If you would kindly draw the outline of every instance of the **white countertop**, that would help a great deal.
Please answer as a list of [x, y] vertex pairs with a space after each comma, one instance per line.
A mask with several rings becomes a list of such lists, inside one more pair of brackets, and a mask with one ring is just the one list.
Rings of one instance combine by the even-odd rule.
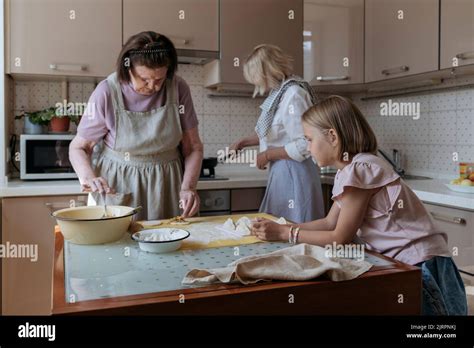
[[[230, 189], [245, 188], [265, 187], [267, 182], [268, 174], [268, 170], [261, 170], [247, 165], [237, 164], [219, 164], [216, 168], [216, 175], [223, 177], [228, 177], [228, 180], [198, 181], [198, 190]], [[407, 180], [406, 182], [414, 191], [421, 200], [427, 203], [437, 204], [474, 211], [474, 194], [459, 193], [449, 190], [444, 184], [450, 181], [446, 179], [434, 179], [430, 180]], [[22, 181], [17, 179], [11, 181], [6, 185], [0, 186], [0, 197], [17, 197], [59, 195], [69, 195], [82, 194], [78, 180], [42, 181]], [[324, 184], [332, 184], [334, 178], [329, 175], [321, 175], [321, 182]]]

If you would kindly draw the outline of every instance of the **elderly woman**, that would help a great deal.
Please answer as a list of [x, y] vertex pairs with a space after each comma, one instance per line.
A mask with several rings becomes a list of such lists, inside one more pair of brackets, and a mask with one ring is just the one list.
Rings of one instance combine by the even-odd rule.
[[255, 86], [254, 97], [258, 94], [262, 95], [268, 92], [269, 95], [261, 106], [262, 112], [255, 129], [256, 135], [241, 139], [231, 146], [231, 150], [238, 151], [248, 146], [260, 145], [260, 152], [257, 157], [257, 168], [264, 169], [270, 165], [267, 189], [259, 211], [284, 217], [298, 223], [310, 221], [324, 216], [324, 210], [318, 166], [312, 161], [303, 132], [301, 118], [303, 113], [316, 102], [316, 98], [309, 84], [299, 77], [292, 74], [291, 58], [286, 55], [280, 48], [272, 45], [263, 44], [256, 47], [246, 60], [244, 67], [244, 76], [247, 81]]
[[[113, 204], [144, 207], [136, 218], [149, 220], [167, 218], [179, 215], [182, 208], [182, 217], [191, 216], [198, 212], [200, 203], [196, 188], [203, 156], [203, 148], [198, 131], [198, 123], [189, 88], [186, 82], [176, 74], [177, 66], [177, 54], [174, 46], [168, 38], [155, 32], [143, 32], [130, 37], [123, 47], [118, 58], [116, 71], [100, 82], [90, 97], [88, 109], [81, 119], [76, 136], [70, 144], [70, 160], [79, 178], [83, 190], [91, 193], [89, 197], [93, 204], [102, 204], [104, 196], [108, 204]], [[95, 164], [91, 166], [91, 156], [95, 145], [102, 141], [104, 145]]]

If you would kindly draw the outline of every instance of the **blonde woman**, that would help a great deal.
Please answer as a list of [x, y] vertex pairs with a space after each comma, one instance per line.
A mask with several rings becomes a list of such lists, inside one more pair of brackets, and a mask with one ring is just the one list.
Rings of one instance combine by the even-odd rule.
[[254, 95], [270, 93], [260, 107], [262, 111], [256, 126], [254, 135], [239, 140], [231, 146], [231, 150], [239, 151], [249, 146], [260, 145], [260, 152], [257, 157], [257, 167], [264, 170], [269, 164], [269, 175], [266, 192], [259, 211], [278, 216], [282, 216], [295, 222], [305, 222], [324, 217], [323, 200], [318, 167], [311, 159], [304, 136], [301, 118], [303, 113], [316, 102], [316, 98], [309, 84], [299, 77], [292, 74], [292, 60], [278, 46], [264, 44], [256, 47], [248, 57], [244, 65], [244, 76], [247, 81], [255, 86]]

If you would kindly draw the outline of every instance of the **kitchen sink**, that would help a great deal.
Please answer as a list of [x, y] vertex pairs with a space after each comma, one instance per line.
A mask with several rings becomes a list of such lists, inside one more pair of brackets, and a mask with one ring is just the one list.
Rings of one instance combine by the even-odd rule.
[[406, 174], [402, 176], [402, 179], [407, 180], [432, 180], [432, 178], [424, 176], [412, 175]]

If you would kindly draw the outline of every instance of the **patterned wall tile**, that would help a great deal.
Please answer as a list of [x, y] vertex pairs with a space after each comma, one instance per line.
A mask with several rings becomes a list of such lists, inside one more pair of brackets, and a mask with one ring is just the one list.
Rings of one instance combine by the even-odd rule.
[[457, 98], [456, 103], [457, 101], [457, 109], [473, 109], [474, 107], [474, 88], [469, 88], [471, 89], [463, 89], [459, 90], [456, 92]]
[[[457, 110], [456, 135], [455, 139], [457, 144], [462, 145], [474, 145], [474, 109]], [[471, 150], [474, 154], [474, 150], [471, 146]]]
[[218, 143], [229, 143], [233, 141], [230, 137], [230, 115], [204, 115], [204, 130], [206, 142], [215, 144]]
[[49, 105], [53, 106], [57, 103], [62, 103], [63, 101], [61, 94], [61, 83], [59, 82], [49, 82], [48, 85], [48, 101]]
[[257, 121], [256, 117], [252, 116], [240, 115], [230, 115], [230, 138], [232, 142], [234, 142], [244, 137], [248, 137], [256, 133], [254, 129]]
[[83, 98], [82, 102], [87, 102], [89, 99], [92, 93], [96, 87], [96, 84], [94, 83], [83, 83], [82, 90], [82, 98]]
[[72, 102], [74, 103], [79, 102], [83, 102], [83, 84], [78, 82], [70, 82], [68, 86], [68, 102]]
[[53, 106], [49, 104], [48, 82], [44, 82], [34, 81], [29, 86], [29, 101], [28, 99], [30, 111], [34, 111], [44, 109]]
[[456, 150], [456, 147], [453, 145], [431, 145], [430, 148], [430, 159], [429, 170], [436, 173], [456, 174], [458, 170], [458, 166], [457, 162], [453, 161], [453, 154]]
[[474, 162], [474, 152], [472, 146], [461, 145], [457, 145], [459, 146], [456, 146], [456, 151], [458, 152], [459, 158], [459, 162]]
[[194, 107], [197, 114], [203, 114], [204, 112], [204, 89], [202, 86], [196, 85], [190, 85], [191, 96], [192, 98]]
[[230, 104], [230, 115], [247, 115], [256, 116], [260, 115], [261, 111], [259, 106], [263, 103], [263, 99], [259, 98], [234, 98]]
[[411, 144], [405, 146], [405, 150], [404, 161], [406, 165], [405, 169], [409, 172], [411, 170], [429, 170], [430, 156], [430, 146], [422, 144]]
[[178, 75], [182, 77], [189, 85], [203, 85], [204, 71], [204, 70], [203, 66], [197, 65], [183, 64], [179, 64], [178, 69]]
[[438, 112], [432, 111], [430, 115], [429, 126], [429, 138], [430, 144], [439, 145], [451, 145], [455, 144], [456, 140], [456, 111], [440, 111]]
[[212, 114], [213, 115], [217, 115], [230, 114], [231, 98], [227, 97], [213, 97], [205, 96], [204, 99], [204, 114], [208, 115]]
[[431, 94], [430, 99], [430, 111], [454, 110], [456, 109], [456, 92], [443, 92], [439, 93], [435, 93]]

